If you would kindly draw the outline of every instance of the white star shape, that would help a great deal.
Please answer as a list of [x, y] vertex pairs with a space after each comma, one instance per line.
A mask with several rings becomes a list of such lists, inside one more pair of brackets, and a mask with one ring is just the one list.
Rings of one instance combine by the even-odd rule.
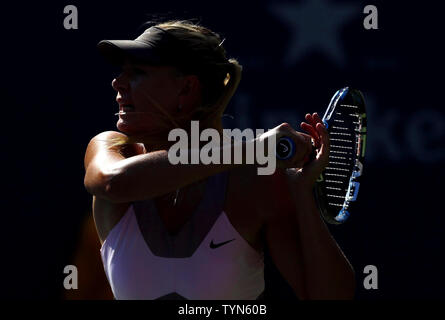
[[270, 6], [270, 11], [288, 25], [291, 35], [290, 43], [286, 54], [284, 58], [284, 63], [288, 66], [293, 65], [300, 59], [311, 52], [318, 51], [328, 55], [331, 60], [338, 65], [342, 66], [345, 62], [345, 56], [340, 37], [340, 29], [345, 23], [350, 21], [355, 16], [361, 14], [361, 7], [356, 4], [334, 4], [326, 0], [304, 0], [301, 4], [287, 3], [275, 4]]

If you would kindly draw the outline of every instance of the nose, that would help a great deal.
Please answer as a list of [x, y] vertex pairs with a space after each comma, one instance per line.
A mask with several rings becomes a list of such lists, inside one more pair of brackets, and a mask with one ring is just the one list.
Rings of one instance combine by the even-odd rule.
[[128, 89], [128, 82], [126, 79], [126, 78], [122, 72], [119, 76], [112, 80], [111, 86], [112, 86], [114, 90], [119, 91], [124, 91], [124, 90]]

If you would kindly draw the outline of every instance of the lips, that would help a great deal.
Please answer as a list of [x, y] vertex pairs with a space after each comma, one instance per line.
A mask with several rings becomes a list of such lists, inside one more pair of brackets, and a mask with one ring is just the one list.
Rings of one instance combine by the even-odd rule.
[[134, 112], [135, 110], [135, 106], [132, 104], [130, 99], [127, 99], [119, 93], [118, 94], [116, 98], [116, 102], [118, 103], [119, 107], [119, 112], [123, 112], [125, 113], [130, 112]]
[[123, 105], [121, 107], [123, 112], [131, 112], [135, 111], [135, 109], [134, 105], [128, 104]]

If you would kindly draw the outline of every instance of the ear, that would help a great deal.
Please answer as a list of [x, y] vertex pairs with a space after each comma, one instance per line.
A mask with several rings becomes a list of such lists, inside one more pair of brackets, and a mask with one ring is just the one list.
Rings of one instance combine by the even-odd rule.
[[180, 91], [179, 92], [179, 98], [182, 105], [186, 106], [191, 105], [195, 105], [201, 98], [201, 92], [202, 88], [201, 83], [197, 75], [187, 75], [183, 77]]

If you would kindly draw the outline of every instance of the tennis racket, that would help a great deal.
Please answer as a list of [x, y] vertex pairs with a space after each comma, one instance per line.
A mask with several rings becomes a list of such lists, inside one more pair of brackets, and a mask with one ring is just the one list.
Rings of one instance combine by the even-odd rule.
[[[347, 87], [337, 91], [332, 98], [328, 107], [322, 119], [329, 133], [330, 139], [330, 152], [328, 165], [321, 174], [315, 185], [314, 192], [321, 214], [325, 221], [331, 224], [342, 224], [348, 219], [357, 199], [363, 167], [366, 146], [367, 122], [364, 98], [360, 91]], [[282, 137], [277, 141], [276, 157], [281, 160], [291, 159], [294, 153], [294, 142], [288, 137]]]

